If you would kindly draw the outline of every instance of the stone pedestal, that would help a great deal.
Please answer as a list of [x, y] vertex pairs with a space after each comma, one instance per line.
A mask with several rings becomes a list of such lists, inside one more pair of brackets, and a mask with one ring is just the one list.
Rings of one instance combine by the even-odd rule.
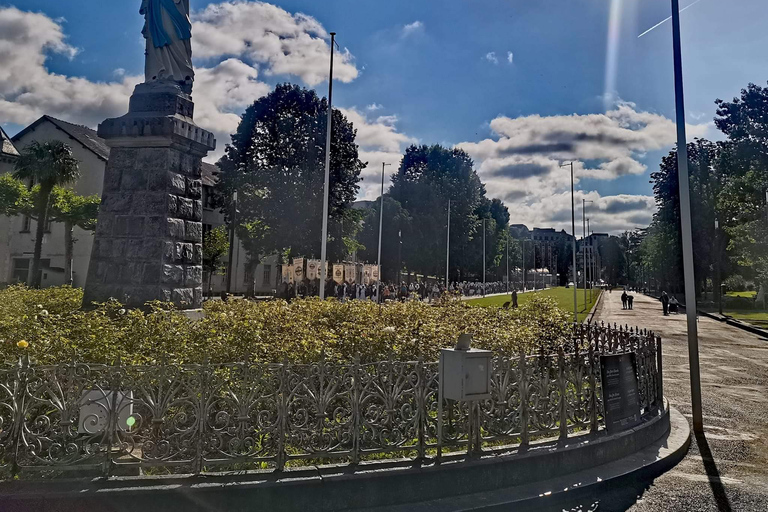
[[121, 117], [104, 121], [98, 128], [98, 133], [111, 148], [105, 173], [101, 204], [85, 289], [84, 304], [114, 298], [131, 307], [142, 307], [147, 301], [156, 300], [172, 302], [184, 308], [199, 308], [202, 301], [202, 203], [201, 159], [216, 146], [213, 134], [196, 126], [193, 121], [193, 102], [182, 86], [173, 82], [154, 82], [137, 86], [131, 98], [129, 113]]

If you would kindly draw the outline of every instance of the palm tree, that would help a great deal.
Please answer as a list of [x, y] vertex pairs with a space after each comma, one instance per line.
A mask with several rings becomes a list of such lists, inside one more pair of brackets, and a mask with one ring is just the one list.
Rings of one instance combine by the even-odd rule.
[[96, 225], [99, 207], [101, 199], [99, 195], [83, 196], [78, 195], [70, 189], [56, 186], [51, 193], [48, 216], [50, 221], [64, 223], [65, 261], [64, 272], [65, 284], [73, 285], [72, 267], [75, 239], [73, 235], [74, 227], [78, 227], [87, 231], [93, 231]]
[[48, 219], [48, 214], [51, 192], [55, 186], [68, 184], [76, 180], [80, 174], [77, 159], [73, 157], [71, 149], [67, 144], [59, 141], [52, 141], [41, 143], [34, 141], [22, 151], [21, 155], [17, 161], [14, 175], [17, 179], [26, 180], [39, 184], [39, 193], [34, 208], [37, 220], [34, 253], [32, 267], [28, 282], [31, 287], [39, 287], [41, 278], [40, 265], [43, 238]]

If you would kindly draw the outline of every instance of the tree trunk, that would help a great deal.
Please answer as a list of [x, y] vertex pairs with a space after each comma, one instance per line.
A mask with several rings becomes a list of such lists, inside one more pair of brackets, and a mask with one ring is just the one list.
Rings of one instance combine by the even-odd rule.
[[35, 242], [31, 273], [28, 278], [28, 283], [30, 287], [39, 288], [41, 283], [41, 274], [40, 263], [43, 239], [47, 222], [49, 198], [53, 187], [45, 182], [41, 184], [38, 202], [36, 206], [37, 218]]
[[65, 233], [64, 231], [65, 239], [65, 263], [64, 268], [65, 284], [72, 286], [73, 284], [73, 278], [72, 271], [74, 239], [73, 236], [73, 224], [69, 222], [65, 222], [64, 225]]

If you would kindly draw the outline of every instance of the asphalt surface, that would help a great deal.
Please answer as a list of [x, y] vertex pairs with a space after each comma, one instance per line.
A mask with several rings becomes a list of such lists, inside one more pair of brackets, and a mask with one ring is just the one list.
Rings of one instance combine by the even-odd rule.
[[[768, 511], [768, 340], [712, 319], [700, 317], [698, 325], [703, 407], [704, 434], [696, 436], [686, 457], [674, 468], [655, 479], [629, 478], [612, 484], [595, 495], [564, 504], [557, 509], [569, 511], [697, 511]], [[663, 317], [660, 301], [634, 292], [634, 310], [622, 310], [619, 291], [604, 294], [595, 317], [596, 321], [624, 324], [651, 329], [663, 338], [663, 355], [664, 391], [671, 405], [681, 411], [691, 423], [690, 388], [686, 323], [685, 313]]]

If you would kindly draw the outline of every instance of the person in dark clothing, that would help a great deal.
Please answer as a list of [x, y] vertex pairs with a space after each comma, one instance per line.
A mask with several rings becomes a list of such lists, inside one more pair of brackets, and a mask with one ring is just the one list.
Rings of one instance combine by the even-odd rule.
[[669, 311], [668, 312], [669, 307], [669, 298], [666, 292], [667, 291], [662, 291], [662, 293], [660, 299], [662, 303], [663, 309], [663, 315], [668, 317]]
[[633, 308], [633, 304], [634, 296], [632, 295], [627, 295], [627, 305], [629, 310], [632, 310]]
[[625, 289], [622, 294], [621, 297], [622, 305], [622, 309], [627, 309], [628, 304], [628, 300], [627, 298], [628, 296]]
[[518, 309], [518, 296], [516, 288], [512, 293], [512, 307], [516, 309], [517, 307]]

